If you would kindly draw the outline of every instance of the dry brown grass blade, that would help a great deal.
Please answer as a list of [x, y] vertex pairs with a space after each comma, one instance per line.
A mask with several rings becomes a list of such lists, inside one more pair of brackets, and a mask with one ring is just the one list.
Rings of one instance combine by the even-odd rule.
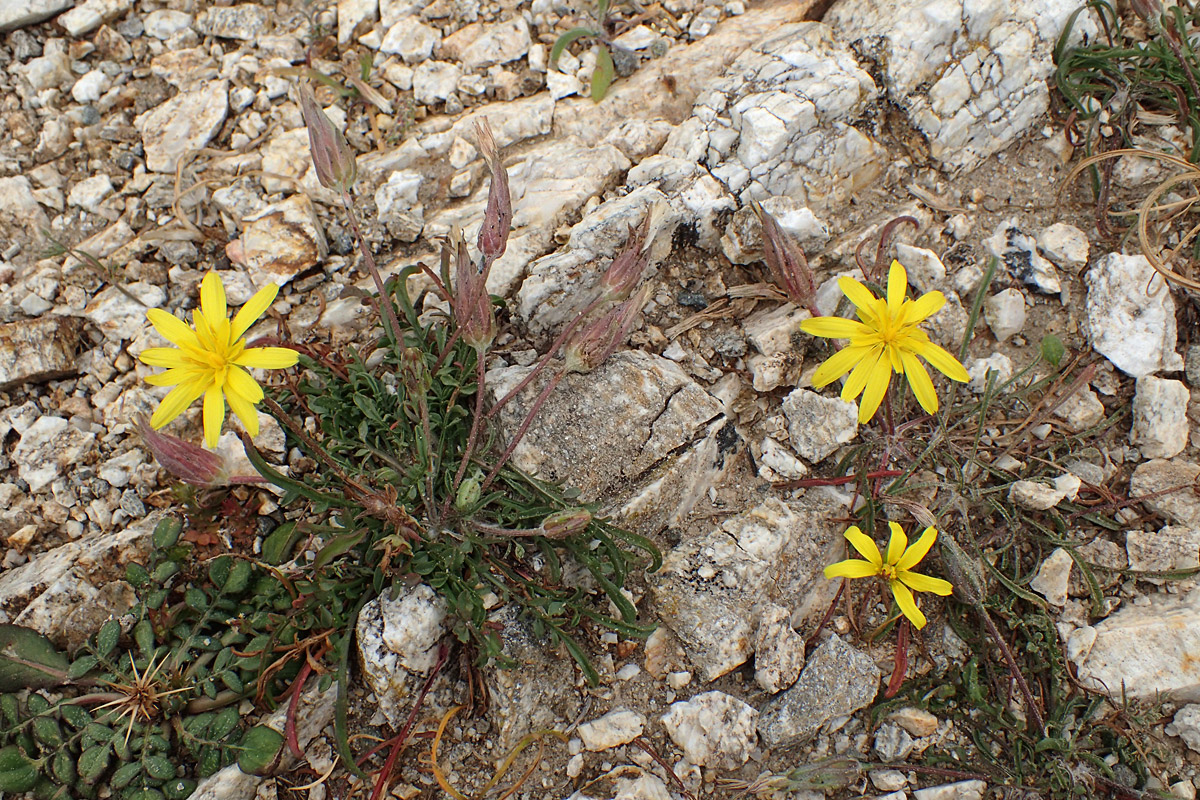
[[1159, 256], [1160, 247], [1156, 241], [1152, 241], [1150, 229], [1151, 216], [1157, 212], [1181, 205], [1184, 211], [1193, 204], [1200, 201], [1200, 191], [1196, 196], [1159, 206], [1159, 200], [1178, 185], [1192, 181], [1200, 182], [1200, 167], [1177, 155], [1134, 148], [1123, 148], [1091, 156], [1083, 160], [1070, 171], [1063, 182], [1064, 189], [1085, 170], [1103, 161], [1127, 155], [1153, 159], [1169, 163], [1184, 171], [1161, 182], [1145, 197], [1137, 211], [1137, 231], [1140, 248], [1152, 267], [1166, 280], [1196, 291], [1200, 291], [1200, 281], [1179, 273], [1167, 266], [1200, 232], [1200, 224], [1195, 225], [1182, 236], [1178, 245], [1168, 251], [1165, 259]]

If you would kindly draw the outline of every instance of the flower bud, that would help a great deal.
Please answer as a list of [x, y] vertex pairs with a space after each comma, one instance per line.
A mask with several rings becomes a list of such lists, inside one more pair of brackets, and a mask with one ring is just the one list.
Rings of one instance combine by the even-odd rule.
[[1163, 11], [1163, 6], [1161, 0], [1131, 0], [1130, 5], [1135, 14], [1145, 21], [1160, 24]]
[[139, 420], [139, 431], [157, 462], [173, 476], [188, 484], [208, 488], [222, 486], [228, 483], [229, 471], [223, 458], [215, 453], [176, 437], [155, 431], [143, 415]]
[[649, 295], [649, 286], [643, 286], [635, 295], [585, 326], [572, 337], [565, 349], [565, 369], [569, 372], [587, 373], [592, 371], [605, 361], [625, 340]]
[[455, 281], [452, 308], [462, 339], [481, 353], [491, 345], [495, 335], [495, 319], [493, 306], [486, 285], [486, 275], [475, 268], [471, 261], [465, 241], [461, 237], [461, 233], [456, 230], [451, 233], [451, 242], [448, 246], [452, 248], [455, 265]]
[[354, 155], [341, 131], [336, 128], [317, 102], [309, 85], [303, 82], [299, 87], [299, 92], [302, 116], [307, 127], [311, 155], [318, 180], [323, 187], [340, 192], [348, 192], [355, 182], [357, 167]]
[[503, 165], [490, 127], [485, 118], [483, 122], [475, 124], [479, 149], [491, 172], [491, 179], [488, 200], [476, 245], [484, 257], [485, 274], [491, 263], [505, 252], [508, 238], [510, 233], [513, 214], [507, 173]]
[[646, 240], [650, 224], [651, 213], [647, 212], [642, 224], [636, 229], [631, 227], [625, 248], [612, 262], [601, 278], [601, 284], [604, 299], [624, 300], [640, 281], [649, 261], [649, 251]]
[[557, 512], [546, 517], [539, 527], [539, 535], [555, 539], [564, 539], [582, 533], [592, 522], [593, 516], [587, 509], [577, 508]]
[[816, 290], [812, 272], [803, 253], [796, 244], [779, 226], [776, 220], [758, 202], [752, 202], [751, 207], [761, 224], [764, 249], [764, 258], [776, 283], [793, 303], [802, 308], [813, 308], [815, 304]]

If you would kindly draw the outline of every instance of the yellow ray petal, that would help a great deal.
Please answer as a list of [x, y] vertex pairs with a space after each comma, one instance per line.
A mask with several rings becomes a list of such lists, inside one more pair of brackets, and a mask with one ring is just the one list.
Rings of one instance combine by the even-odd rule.
[[148, 309], [147, 318], [159, 334], [172, 343], [179, 347], [200, 348], [200, 344], [194, 331], [187, 326], [185, 322], [161, 309]]
[[861, 578], [873, 576], [879, 574], [879, 568], [864, 559], [851, 558], [826, 566], [824, 570], [824, 576], [828, 579], [839, 577], [852, 578]]
[[226, 377], [226, 392], [231, 395], [236, 394], [238, 398], [244, 400], [252, 405], [262, 401], [264, 394], [262, 388], [246, 371], [236, 366], [231, 366]]
[[219, 386], [212, 386], [205, 391], [204, 395], [203, 418], [205, 438], [206, 445], [211, 449], [217, 447], [225, 414], [225, 402], [223, 394]]
[[904, 368], [901, 356], [901, 349], [893, 344], [891, 344], [884, 347], [888, 357], [888, 362], [893, 372], [897, 374], [903, 374]]
[[845, 531], [844, 536], [858, 553], [874, 566], [881, 567], [883, 563], [878, 547], [872, 539], [864, 534], [857, 526], [852, 526]]
[[169, 369], [165, 372], [147, 376], [145, 380], [148, 384], [156, 386], [172, 386], [181, 383], [204, 379], [204, 374], [194, 369], [183, 367], [185, 368], [175, 368]]
[[923, 409], [930, 414], [936, 413], [939, 407], [937, 395], [927, 371], [916, 356], [902, 351], [901, 355], [905, 374], [916, 398]]
[[253, 405], [235, 392], [226, 392], [226, 399], [229, 404], [230, 408], [240, 421], [247, 432], [252, 438], [259, 434], [259, 421], [257, 411]]
[[897, 260], [893, 260], [890, 266], [887, 287], [887, 304], [889, 314], [894, 318], [899, 314], [907, 294], [907, 274], [904, 268]]
[[903, 556], [896, 564], [896, 568], [901, 571], [911, 570], [927, 555], [937, 538], [937, 530], [932, 527], [927, 527], [916, 542], [906, 550]]
[[930, 342], [922, 345], [918, 348], [914, 348], [919, 355], [923, 357], [935, 368], [951, 379], [960, 382], [968, 382], [970, 377], [963, 365], [952, 355], [944, 349], [937, 345]]
[[885, 563], [891, 565], [895, 565], [903, 555], [908, 546], [908, 540], [906, 535], [901, 526], [897, 523], [893, 521], [889, 521], [890, 535], [889, 542], [886, 550]]
[[801, 330], [811, 335], [827, 338], [847, 339], [857, 335], [871, 334], [871, 329], [860, 321], [839, 317], [818, 317], [805, 320], [800, 324]]
[[299, 356], [298, 352], [289, 348], [279, 347], [263, 347], [261, 348], [250, 348], [234, 359], [234, 363], [240, 366], [253, 368], [278, 369], [293, 366], [298, 362]]
[[218, 349], [218, 345], [211, 326], [201, 309], [193, 309], [193, 323], [198, 341], [202, 350], [207, 353], [215, 353]]
[[839, 350], [819, 366], [817, 370], [813, 373], [812, 380], [814, 387], [820, 389], [837, 379], [853, 368], [856, 363], [864, 357], [864, 350], [850, 346]]
[[898, 580], [891, 580], [890, 585], [898, 605], [903, 614], [918, 630], [923, 629], [927, 623], [926, 617], [917, 606], [912, 591]]
[[840, 397], [844, 400], [855, 400], [861, 393], [867, 382], [883, 355], [881, 348], [874, 348], [874, 350], [861, 356], [849, 378], [844, 385]]
[[206, 318], [211, 322], [227, 318], [226, 296], [222, 281], [216, 272], [210, 270], [202, 280], [200, 292], [201, 302], [201, 307]]
[[927, 592], [943, 596], [949, 596], [953, 590], [952, 584], [946, 580], [913, 572], [903, 571], [897, 576], [900, 581], [914, 590], [920, 592]]
[[238, 311], [233, 320], [231, 334], [233, 340], [240, 339], [246, 332], [266, 311], [274, 301], [278, 293], [279, 287], [276, 283], [270, 283], [254, 294], [247, 303]]
[[139, 360], [148, 365], [157, 367], [178, 368], [186, 367], [190, 364], [185, 357], [183, 351], [177, 348], [167, 348], [148, 348], [139, 355]]
[[169, 392], [152, 415], [150, 423], [153, 429], [160, 429], [180, 415], [188, 406], [203, 394], [208, 386], [208, 382], [204, 380], [196, 380], [176, 386]]
[[905, 320], [910, 324], [918, 324], [941, 309], [946, 304], [946, 299], [941, 291], [932, 291], [909, 303]]
[[887, 391], [892, 373], [892, 369], [887, 359], [881, 357], [869, 375], [860, 403], [859, 414], [859, 424], [864, 424], [872, 418], [878, 409]]
[[878, 328], [879, 318], [874, 309], [876, 297], [860, 281], [848, 276], [838, 278], [838, 286], [857, 309], [860, 317], [865, 323]]

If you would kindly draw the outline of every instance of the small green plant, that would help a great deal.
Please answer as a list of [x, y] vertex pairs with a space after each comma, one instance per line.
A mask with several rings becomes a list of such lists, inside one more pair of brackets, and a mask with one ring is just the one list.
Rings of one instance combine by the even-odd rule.
[[[264, 726], [248, 727], [241, 706], [243, 701], [274, 697], [302, 672], [302, 642], [316, 630], [329, 641], [338, 606], [314, 592], [304, 601], [305, 581], [290, 582], [268, 564], [222, 555], [210, 561], [202, 572], [192, 561], [192, 546], [180, 540], [181, 522], [167, 517], [153, 531], [154, 552], [148, 565], [129, 564], [126, 576], [139, 601], [122, 620], [109, 620], [72, 659], [56, 650], [44, 637], [17, 626], [0, 626], [0, 792], [32, 792], [36, 798], [91, 798], [107, 794], [132, 800], [180, 799], [188, 797], [201, 779], [236, 761], [248, 772], [261, 772], [275, 763], [283, 748], [285, 735]], [[287, 537], [291, 530], [281, 529], [275, 536]]]
[[566, 48], [577, 40], [586, 39], [595, 39], [596, 66], [592, 76], [590, 93], [593, 101], [598, 103], [604, 98], [615, 75], [615, 68], [611, 49], [614, 45], [609, 34], [611, 5], [610, 0], [597, 0], [596, 5], [595, 19], [598, 24], [594, 27], [575, 27], [562, 34], [553, 44], [549, 58], [550, 68], [557, 69], [557, 61]]

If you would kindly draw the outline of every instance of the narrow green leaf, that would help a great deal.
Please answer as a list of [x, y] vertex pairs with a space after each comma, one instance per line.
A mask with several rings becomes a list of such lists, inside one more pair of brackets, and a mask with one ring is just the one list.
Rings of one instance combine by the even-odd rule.
[[222, 739], [237, 727], [240, 719], [240, 714], [236, 705], [225, 708], [218, 712], [208, 728], [208, 737], [214, 740], [218, 740]]
[[229, 574], [228, 579], [223, 588], [225, 593], [231, 595], [239, 594], [245, 590], [249, 583], [253, 570], [250, 562], [243, 560], [238, 560], [231, 568]]
[[19, 625], [0, 624], [0, 693], [60, 685], [66, 680], [69, 662], [66, 656], [58, 651], [47, 637], [31, 629]]
[[118, 643], [121, 632], [120, 624], [115, 620], [109, 620], [101, 627], [96, 639], [96, 654], [101, 657], [106, 657], [112, 653]]
[[88, 784], [94, 784], [102, 775], [109, 765], [112, 754], [111, 744], [99, 744], [84, 750], [78, 759], [77, 766], [80, 778]]
[[549, 57], [549, 64], [551, 68], [557, 69], [557, 62], [562, 53], [571, 43], [584, 36], [598, 36], [598, 33], [587, 28], [577, 27], [563, 34], [557, 39], [552, 47]]
[[223, 555], [216, 558], [210, 563], [209, 570], [209, 577], [213, 584], [219, 589], [224, 588], [229, 576], [233, 561], [231, 557], [227, 555]]
[[291, 559], [293, 549], [301, 534], [295, 521], [291, 521], [278, 526], [262, 543], [262, 557], [265, 562], [272, 565], [280, 565]]
[[67, 672], [67, 677], [71, 680], [77, 680], [96, 667], [99, 661], [95, 656], [89, 655], [83, 655], [72, 662]]
[[142, 619], [134, 626], [133, 633], [133, 637], [138, 646], [140, 652], [143, 656], [150, 657], [155, 649], [155, 638], [152, 623], [147, 619]]
[[610, 51], [606, 45], [601, 44], [596, 47], [597, 55], [597, 63], [592, 76], [591, 95], [593, 102], [598, 103], [604, 98], [615, 74], [615, 69]]

